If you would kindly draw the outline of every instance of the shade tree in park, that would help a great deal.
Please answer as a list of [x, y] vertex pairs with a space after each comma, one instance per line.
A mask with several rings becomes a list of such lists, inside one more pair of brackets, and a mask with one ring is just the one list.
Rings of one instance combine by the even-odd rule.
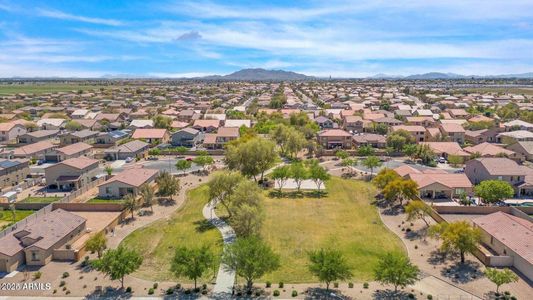
[[300, 192], [302, 182], [307, 179], [309, 175], [308, 171], [305, 167], [302, 162], [293, 162], [290, 166], [290, 175], [291, 177], [294, 181], [297, 187], [297, 191]]
[[402, 206], [403, 201], [406, 200], [416, 199], [418, 196], [418, 186], [416, 182], [410, 179], [399, 178], [390, 182], [384, 187], [382, 191], [385, 199], [392, 205], [398, 200]]
[[418, 278], [419, 270], [417, 266], [411, 263], [406, 255], [398, 252], [390, 252], [381, 257], [374, 271], [375, 279], [383, 284], [392, 284], [394, 287], [394, 291], [397, 292], [399, 287], [405, 288], [408, 285], [414, 284]]
[[236, 188], [240, 182], [244, 180], [243, 176], [239, 172], [233, 171], [225, 171], [219, 172], [213, 174], [208, 184], [209, 190], [209, 200], [218, 203], [222, 204], [226, 209], [230, 219], [233, 214], [231, 207], [231, 200]]
[[374, 169], [379, 167], [383, 164], [382, 163], [378, 157], [374, 156], [369, 156], [361, 162], [363, 166], [364, 166], [370, 169], [370, 176], [372, 179]]
[[184, 175], [185, 173], [185, 171], [191, 168], [192, 164], [192, 161], [184, 159], [181, 159], [177, 161], [175, 166], [177, 170], [183, 172]]
[[194, 289], [197, 289], [197, 280], [210, 270], [212, 270], [215, 262], [215, 256], [210, 250], [209, 246], [204, 245], [200, 247], [191, 247], [179, 246], [176, 250], [172, 259], [170, 268], [172, 273], [177, 277], [185, 276], [189, 279], [194, 281]]
[[116, 249], [111, 249], [106, 251], [101, 258], [91, 262], [92, 267], [96, 270], [102, 272], [112, 280], [120, 280], [122, 289], [124, 286], [124, 278], [125, 276], [134, 272], [141, 266], [143, 259], [135, 250], [126, 249], [125, 247], [120, 246]]
[[380, 172], [373, 178], [372, 183], [377, 186], [380, 190], [381, 189], [385, 188], [389, 183], [393, 181], [401, 178], [396, 171], [393, 170], [388, 168], [384, 168], [380, 170]]
[[290, 171], [290, 167], [288, 165], [285, 165], [277, 167], [271, 172], [271, 177], [275, 182], [278, 187], [280, 195], [285, 184], [290, 177], [291, 175]]
[[428, 228], [430, 224], [429, 221], [430, 217], [431, 209], [427, 204], [422, 201], [418, 200], [413, 200], [408, 203], [408, 204], [404, 206], [405, 212], [407, 215], [407, 221], [411, 221], [420, 219], [421, 220], [425, 223]]
[[349, 280], [352, 276], [352, 268], [340, 250], [330, 249], [320, 248], [322, 249], [310, 251], [308, 254], [309, 263], [308, 267], [310, 272], [319, 279], [320, 282], [324, 282], [326, 285], [326, 290], [329, 290], [330, 284], [335, 281], [340, 280]]
[[429, 236], [442, 241], [440, 250], [446, 253], [450, 253], [459, 252], [461, 264], [465, 262], [465, 253], [472, 253], [476, 250], [481, 238], [481, 231], [479, 228], [472, 226], [468, 221], [458, 221], [449, 223], [445, 222], [430, 226], [429, 231]]
[[257, 182], [257, 175], [262, 182], [265, 171], [273, 167], [278, 157], [275, 149], [276, 145], [273, 141], [258, 137], [254, 137], [246, 140], [228, 144], [226, 148], [225, 160], [229, 169], [240, 171], [245, 177], [251, 177]]
[[179, 193], [181, 188], [179, 179], [175, 177], [169, 173], [164, 171], [157, 176], [156, 181], [158, 188], [157, 195], [161, 197], [169, 197], [172, 202], [173, 196]]

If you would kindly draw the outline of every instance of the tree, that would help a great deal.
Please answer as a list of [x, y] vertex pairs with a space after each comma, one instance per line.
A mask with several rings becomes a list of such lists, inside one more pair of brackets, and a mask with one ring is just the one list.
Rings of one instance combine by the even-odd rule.
[[176, 167], [178, 171], [182, 171], [184, 175], [187, 169], [191, 168], [192, 164], [192, 162], [188, 160], [183, 159], [176, 161]]
[[415, 141], [415, 139], [408, 131], [401, 129], [394, 132], [390, 135], [387, 138], [387, 142], [388, 146], [394, 148], [395, 151], [400, 152], [406, 144], [413, 144]]
[[156, 128], [166, 129], [170, 129], [172, 124], [172, 119], [169, 117], [168, 117], [161, 115], [156, 115], [153, 120], [155, 129]]
[[507, 284], [518, 281], [518, 277], [514, 272], [507, 268], [500, 270], [493, 268], [487, 268], [484, 272], [485, 276], [497, 286], [496, 293], [499, 293], [499, 287], [504, 284]]
[[360, 156], [373, 156], [375, 153], [375, 149], [373, 148], [369, 145], [365, 145], [360, 147], [357, 149], [357, 154]]
[[187, 147], [181, 146], [176, 147], [175, 150], [179, 153], [177, 154], [184, 155], [189, 149]]
[[71, 131], [80, 131], [82, 128], [81, 124], [75, 121], [71, 120], [72, 121], [68, 121], [65, 126], [65, 129]]
[[10, 203], [8, 207], [11, 213], [12, 223], [15, 223], [16, 221], [16, 208], [14, 203]]
[[111, 280], [120, 280], [122, 289], [124, 286], [124, 279], [125, 275], [131, 274], [141, 266], [143, 259], [136, 251], [127, 249], [121, 245], [116, 249], [112, 249], [105, 252], [101, 259], [96, 260], [91, 263], [94, 268], [99, 271], [110, 277]]
[[394, 291], [397, 292], [399, 286], [403, 288], [408, 285], [413, 284], [416, 282], [419, 272], [419, 268], [410, 262], [408, 257], [403, 254], [396, 252], [389, 252], [380, 259], [374, 271], [375, 277], [376, 280], [384, 284], [390, 284], [394, 285]]
[[129, 194], [124, 197], [124, 203], [123, 203], [125, 210], [131, 212], [131, 218], [134, 219], [134, 214], [135, 210], [139, 207], [138, 201], [134, 195], [130, 194]]
[[387, 168], [383, 168], [373, 179], [372, 181], [379, 189], [383, 189], [386, 186], [391, 182], [397, 179], [401, 179], [397, 172], [391, 169]]
[[448, 161], [451, 166], [456, 167], [464, 163], [463, 157], [455, 155], [448, 155]]
[[325, 168], [317, 164], [312, 164], [309, 170], [309, 177], [316, 185], [318, 189], [318, 194], [320, 197], [321, 193], [321, 187], [325, 182], [327, 180], [331, 177], [330, 176]]
[[222, 262], [231, 270], [235, 270], [238, 275], [246, 280], [248, 290], [250, 291], [252, 288], [254, 280], [260, 278], [265, 274], [269, 273], [279, 268], [279, 256], [273, 252], [271, 248], [263, 241], [257, 237], [238, 238], [235, 243], [228, 245], [222, 256]]
[[364, 160], [362, 161], [362, 165], [370, 169], [370, 176], [372, 179], [374, 168], [379, 167], [383, 164], [382, 163], [378, 157], [374, 156], [369, 156]]
[[413, 200], [408, 203], [404, 208], [407, 215], [407, 221], [411, 221], [413, 220], [420, 219], [427, 225], [425, 226], [429, 226], [429, 223], [427, 219], [430, 215], [431, 209], [427, 204], [422, 201], [417, 200]]
[[416, 152], [417, 148], [416, 144], [407, 144], [403, 146], [403, 153], [407, 156], [408, 156], [412, 159], [413, 159]]
[[435, 154], [431, 148], [428, 144], [418, 144], [416, 147], [415, 158], [420, 159], [424, 165], [430, 165], [433, 161], [434, 163]]
[[234, 193], [236, 188], [239, 184], [244, 179], [240, 173], [236, 172], [218, 172], [213, 175], [211, 179], [208, 183], [209, 191], [209, 199], [215, 203], [221, 203], [225, 207], [228, 212], [229, 218], [232, 218], [233, 212], [231, 206], [232, 197]]
[[349, 156], [348, 152], [347, 152], [344, 150], [339, 150], [335, 152], [335, 155], [338, 159], [343, 160], [348, 158]]
[[162, 197], [170, 197], [171, 200], [173, 200], [173, 195], [174, 195], [178, 194], [181, 188], [180, 186], [180, 182], [178, 178], [176, 178], [169, 173], [165, 171], [162, 171], [156, 179], [156, 182], [158, 186], [158, 195]]
[[113, 171], [113, 168], [110, 166], [106, 166], [104, 170], [107, 174], [109, 176], [111, 176]]
[[208, 155], [201, 154], [201, 155], [196, 156], [193, 160], [194, 163], [200, 166], [206, 171], [206, 168], [214, 163], [214, 161], [212, 157]]
[[150, 207], [152, 212], [153, 212], [153, 205], [155, 198], [155, 192], [153, 187], [148, 184], [144, 184], [140, 187], [139, 191], [143, 204]]
[[308, 267], [310, 272], [317, 277], [322, 282], [326, 283], [326, 289], [329, 290], [330, 283], [337, 280], [346, 280], [352, 277], [352, 267], [348, 263], [346, 259], [340, 251], [335, 249], [321, 249], [309, 252], [308, 256], [310, 263]]
[[398, 200], [402, 206], [403, 200], [408, 200], [415, 199], [418, 195], [418, 186], [416, 182], [410, 179], [399, 178], [394, 180], [390, 182], [384, 187], [382, 191], [385, 199], [391, 203], [391, 204]]
[[261, 227], [263, 222], [264, 216], [262, 205], [262, 194], [260, 189], [257, 184], [248, 180], [242, 180], [237, 186], [234, 191], [230, 205], [233, 215], [229, 220], [238, 237], [246, 237], [254, 235], [259, 235]]
[[431, 237], [442, 240], [441, 250], [445, 252], [454, 252], [456, 251], [460, 253], [461, 263], [465, 263], [465, 253], [472, 253], [476, 248], [481, 238], [481, 232], [479, 228], [474, 227], [466, 221], [457, 221], [449, 223], [444, 222], [431, 226], [429, 232]]
[[282, 166], [280, 166], [274, 169], [271, 174], [272, 180], [273, 178], [279, 188], [279, 193], [281, 194], [283, 188], [286, 182], [290, 177], [291, 176], [290, 171], [290, 167], [286, 165]]
[[290, 165], [290, 171], [291, 177], [295, 182], [297, 186], [297, 191], [300, 192], [301, 185], [303, 181], [304, 180], [308, 178], [308, 173], [306, 169], [301, 162], [295, 162]]
[[103, 252], [106, 248], [107, 239], [106, 238], [104, 232], [100, 232], [95, 235], [94, 235], [88, 240], [87, 241], [85, 246], [87, 250], [92, 252], [96, 252], [98, 256], [98, 258], [101, 258]]
[[306, 141], [304, 134], [292, 127], [282, 124], [275, 127], [271, 134], [272, 138], [280, 148], [282, 155], [292, 157], [305, 147]]
[[184, 276], [190, 279], [194, 280], [194, 288], [197, 289], [197, 279], [202, 277], [205, 273], [207, 271], [211, 269], [215, 260], [213, 253], [209, 250], [209, 246], [204, 246], [196, 248], [188, 248], [180, 245], [176, 250], [171, 263], [171, 270], [176, 277]]
[[484, 202], [491, 203], [495, 203], [502, 200], [513, 197], [514, 193], [513, 187], [508, 183], [504, 181], [498, 180], [484, 180], [479, 185], [475, 186], [474, 190], [476, 195], [481, 198]]
[[262, 138], [257, 137], [235, 144], [229, 144], [226, 149], [226, 158], [225, 156], [226, 163], [230, 169], [239, 170], [243, 175], [253, 177], [256, 182], [257, 180], [256, 176], [259, 175], [262, 182], [264, 176], [264, 172], [271, 168], [277, 160], [277, 154], [275, 148], [275, 143], [269, 140]]

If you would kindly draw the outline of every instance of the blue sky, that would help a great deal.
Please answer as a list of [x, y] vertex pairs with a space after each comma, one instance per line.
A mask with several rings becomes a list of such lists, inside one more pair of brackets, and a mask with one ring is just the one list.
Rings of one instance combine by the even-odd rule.
[[173, 77], [225, 74], [244, 68], [255, 67], [290, 70], [318, 76], [350, 77], [367, 76], [379, 73], [404, 75], [434, 71], [481, 75], [529, 72], [533, 71], [533, 0], [496, 1], [492, 0], [441, 0], [305, 1], [119, 1], [94, 0], [90, 1], [22, 1], [0, 0], [0, 77], [25, 76], [97, 77], [108, 74], [119, 74]]

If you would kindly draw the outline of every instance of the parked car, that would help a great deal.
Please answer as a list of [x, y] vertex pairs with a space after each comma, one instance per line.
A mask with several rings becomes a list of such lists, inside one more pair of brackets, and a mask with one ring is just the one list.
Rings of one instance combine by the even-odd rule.
[[439, 157], [437, 161], [440, 163], [446, 163], [447, 162], [445, 158], [443, 157]]
[[159, 158], [155, 156], [150, 156], [146, 159], [149, 160], [159, 160]]
[[133, 161], [133, 158], [131, 157], [127, 157], [125, 161], [127, 163], [129, 163]]

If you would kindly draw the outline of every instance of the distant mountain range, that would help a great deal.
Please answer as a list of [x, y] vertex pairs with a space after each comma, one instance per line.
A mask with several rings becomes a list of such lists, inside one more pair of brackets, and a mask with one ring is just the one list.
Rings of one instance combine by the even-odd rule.
[[446, 79], [468, 79], [470, 78], [481, 79], [488, 78], [486, 79], [495, 78], [512, 78], [529, 79], [533, 79], [533, 72], [517, 74], [488, 75], [481, 76], [479, 75], [464, 75], [452, 73], [429, 72], [429, 73], [409, 75], [407, 76], [395, 75], [381, 74], [377, 74], [367, 78], [374, 79], [395, 79], [418, 80]]
[[315, 79], [315, 77], [309, 76], [303, 74], [297, 73], [291, 71], [277, 70], [267, 70], [260, 68], [252, 68], [248, 69], [243, 69], [227, 75], [219, 75], [207, 76], [198, 78], [198, 79], [213, 80], [228, 80], [251, 81], [265, 81], [300, 80], [304, 80]]

